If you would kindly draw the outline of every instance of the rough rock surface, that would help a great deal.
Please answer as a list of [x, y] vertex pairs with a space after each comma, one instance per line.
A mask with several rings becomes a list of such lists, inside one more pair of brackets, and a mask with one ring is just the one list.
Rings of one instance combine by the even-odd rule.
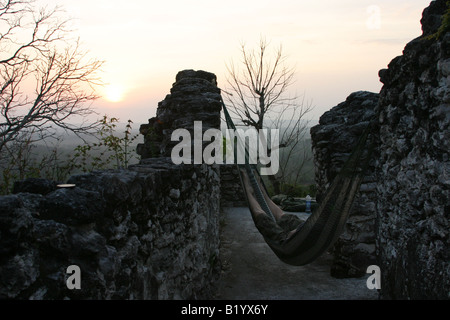
[[220, 165], [221, 187], [221, 207], [244, 207], [248, 205], [247, 200], [243, 191], [240, 179], [238, 170], [235, 164], [231, 165], [223, 164], [225, 165]]
[[[163, 101], [159, 102], [157, 110], [157, 116], [150, 119], [148, 124], [141, 125], [140, 131], [144, 138], [144, 143], [139, 145], [137, 151], [142, 159], [153, 158], [163, 156], [170, 157], [172, 149], [179, 141], [171, 141], [172, 131], [183, 127], [191, 132], [192, 144], [196, 142], [193, 126], [195, 121], [202, 121], [202, 133], [211, 128], [220, 129], [220, 113], [222, 108], [221, 99], [221, 92], [217, 85], [217, 79], [214, 74], [204, 71], [188, 70], [180, 71], [177, 75], [175, 82], [171, 90], [171, 94], [167, 95]], [[243, 193], [238, 172], [235, 166], [225, 164], [220, 166], [221, 188], [220, 198], [222, 206], [246, 206], [247, 202]], [[201, 141], [202, 146], [209, 143]]]
[[16, 194], [17, 193], [28, 193], [41, 194], [45, 195], [57, 189], [57, 182], [46, 179], [38, 178], [30, 178], [23, 181], [18, 181], [14, 184], [13, 188], [12, 193]]
[[163, 101], [159, 102], [156, 117], [150, 119], [148, 124], [141, 125], [140, 131], [144, 138], [144, 143], [139, 145], [137, 151], [141, 156], [142, 159], [162, 156], [170, 157], [172, 148], [180, 142], [176, 141], [171, 141], [172, 132], [177, 129], [183, 128], [190, 131], [192, 139], [192, 143], [194, 143], [194, 121], [202, 121], [202, 131], [212, 128], [220, 129], [220, 125], [221, 99], [220, 90], [217, 86], [217, 80], [215, 74], [203, 71], [185, 70], [178, 73], [170, 93]]
[[[220, 180], [217, 168], [205, 165], [174, 166], [169, 159], [162, 158], [145, 162], [123, 171], [105, 171], [75, 176], [68, 181], [77, 185], [73, 189], [58, 189], [46, 195], [22, 193], [0, 197], [0, 299], [31, 299], [203, 299], [212, 297], [220, 271], [219, 254], [219, 205]], [[66, 268], [72, 264], [81, 268], [81, 290], [69, 290], [66, 286]]]
[[[378, 104], [379, 94], [362, 91], [353, 93], [343, 102], [321, 116], [319, 124], [311, 129], [312, 146], [314, 155], [316, 184], [318, 192], [317, 197], [318, 202], [329, 186], [348, 158], [362, 133], [371, 122], [375, 120], [375, 110]], [[331, 267], [331, 275], [338, 278], [355, 277], [360, 277], [365, 275], [368, 266], [376, 264], [375, 243], [375, 225], [376, 215], [375, 206], [376, 196], [374, 191], [376, 187], [375, 162], [372, 160], [366, 169], [366, 174], [352, 209], [344, 231], [331, 250], [333, 257], [333, 263]], [[375, 151], [372, 151], [372, 159], [376, 159]]]
[[[0, 299], [207, 299], [213, 297], [220, 274], [219, 242], [220, 182], [220, 168], [215, 165], [174, 165], [171, 158], [160, 157], [144, 160], [126, 170], [114, 171], [100, 171], [71, 177], [67, 183], [76, 184], [75, 188], [57, 188], [53, 181], [29, 180], [18, 183], [15, 187], [16, 194], [0, 197]], [[161, 146], [161, 156], [169, 152], [169, 143], [171, 130], [185, 126], [191, 129], [194, 120], [202, 120], [209, 126], [220, 127], [220, 90], [216, 87], [214, 74], [189, 71], [180, 72], [171, 94], [157, 111], [163, 127], [157, 147]], [[68, 277], [66, 270], [72, 264], [81, 268], [81, 290], [69, 290], [65, 283]]]
[[376, 209], [378, 213], [377, 247], [382, 275], [382, 298], [400, 299], [450, 299], [450, 198], [449, 194], [450, 112], [450, 34], [449, 30], [442, 29], [438, 32], [443, 20], [444, 13], [449, 10], [447, 2], [442, 0], [432, 2], [423, 14], [422, 23], [423, 35], [407, 44], [402, 55], [392, 60], [387, 69], [380, 70], [380, 78], [384, 85], [380, 93], [379, 114], [379, 160]]
[[[381, 285], [380, 296], [385, 299], [450, 299], [450, 193], [449, 189], [450, 115], [450, 35], [449, 28], [450, 2], [442, 0], [433, 1], [423, 12], [422, 24], [423, 34], [406, 45], [402, 55], [392, 60], [387, 69], [380, 70], [380, 79], [383, 85], [376, 108], [370, 107], [366, 112], [362, 106], [367, 98], [367, 93], [354, 93], [345, 102], [324, 115], [317, 127], [312, 130], [317, 168], [316, 175], [319, 192], [323, 192], [347, 156], [348, 148], [358, 134], [357, 128], [365, 122], [360, 118], [376, 116], [374, 131], [376, 153], [353, 209], [359, 212], [359, 217], [353, 211], [346, 229], [334, 248], [335, 257], [332, 272], [337, 276], [356, 275], [364, 271], [358, 267], [370, 263], [373, 250], [372, 229], [375, 233], [375, 246], [377, 263], [381, 269]], [[364, 252], [365, 259], [361, 259], [360, 252]]]

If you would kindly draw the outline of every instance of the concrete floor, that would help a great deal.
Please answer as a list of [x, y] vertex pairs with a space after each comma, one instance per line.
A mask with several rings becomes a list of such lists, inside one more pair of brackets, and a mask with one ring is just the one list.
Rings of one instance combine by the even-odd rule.
[[[337, 279], [330, 276], [331, 255], [325, 254], [309, 265], [298, 267], [287, 265], [280, 261], [265, 243], [262, 237], [255, 227], [248, 208], [225, 208], [223, 224], [221, 258], [223, 266], [223, 272], [218, 295], [215, 299], [222, 300], [367, 300], [378, 300], [378, 294], [376, 290], [369, 290], [365, 284], [369, 276], [355, 279]], [[298, 213], [299, 216], [307, 218], [306, 214]]]

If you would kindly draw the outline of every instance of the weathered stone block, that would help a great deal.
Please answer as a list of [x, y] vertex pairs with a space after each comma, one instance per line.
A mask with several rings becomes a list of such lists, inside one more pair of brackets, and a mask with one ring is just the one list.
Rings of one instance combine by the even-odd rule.
[[[319, 124], [311, 129], [312, 144], [315, 164], [316, 180], [318, 191], [317, 199], [320, 202], [322, 196], [337, 174], [341, 169], [350, 155], [354, 146], [370, 121], [375, 121], [375, 111], [379, 98], [378, 94], [363, 91], [352, 93], [345, 101], [324, 114], [320, 119]], [[376, 198], [374, 191], [377, 183], [366, 183], [374, 179], [365, 178], [352, 208], [345, 230], [331, 250], [334, 256], [334, 260], [331, 269], [331, 275], [338, 278], [353, 277], [360, 277], [366, 274], [366, 269], [376, 261], [376, 255], [374, 250], [358, 250], [362, 245], [375, 246], [375, 237], [374, 222], [376, 218], [375, 202]], [[375, 174], [375, 160], [372, 160], [366, 170], [366, 176], [370, 177]]]

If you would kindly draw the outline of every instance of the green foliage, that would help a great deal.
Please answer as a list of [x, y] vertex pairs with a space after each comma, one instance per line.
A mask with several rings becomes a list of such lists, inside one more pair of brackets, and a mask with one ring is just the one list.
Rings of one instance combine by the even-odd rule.
[[89, 144], [80, 145], [75, 148], [75, 153], [74, 157], [75, 167], [84, 172], [92, 170], [98, 170], [110, 168], [121, 169], [128, 168], [130, 162], [135, 156], [131, 152], [131, 146], [138, 136], [138, 135], [132, 135], [132, 121], [128, 120], [125, 130], [121, 136], [117, 135], [116, 130], [119, 119], [115, 118], [116, 117], [109, 118], [105, 115], [99, 122], [100, 126], [97, 135], [98, 141], [94, 143]]
[[225, 136], [223, 136], [222, 139], [222, 145], [223, 143], [222, 151], [223, 161], [226, 162], [227, 156], [231, 155], [235, 155], [235, 153], [236, 151], [232, 149], [237, 145], [238, 142], [237, 137], [234, 137], [234, 141], [230, 140], [227, 140]]
[[[309, 195], [314, 198], [317, 192], [317, 189], [315, 184], [281, 184], [281, 194], [285, 195], [289, 197], [305, 197]], [[270, 183], [265, 183], [266, 186], [268, 190], [269, 195], [274, 196], [275, 196], [273, 188]]]
[[225, 159], [227, 152], [227, 140], [224, 136], [222, 139], [223, 146], [222, 148], [223, 156]]
[[132, 135], [132, 121], [128, 120], [125, 130], [122, 134], [117, 134], [117, 126], [119, 119], [105, 116], [99, 122], [99, 129], [96, 136], [96, 142], [79, 145], [74, 149], [74, 153], [70, 151], [64, 154], [58, 143], [50, 148], [46, 145], [33, 143], [32, 133], [25, 139], [4, 150], [0, 157], [0, 194], [10, 194], [15, 181], [31, 178], [44, 178], [60, 182], [65, 181], [70, 175], [82, 172], [113, 168], [127, 168], [131, 161], [135, 158], [132, 146], [138, 135]]
[[281, 187], [281, 193], [292, 197], [306, 197], [307, 195], [314, 196], [315, 196], [316, 192], [316, 188], [315, 185], [304, 185], [298, 184], [294, 185], [288, 184], [283, 184]]
[[158, 143], [155, 143], [155, 141], [158, 141], [158, 135], [153, 127], [149, 127], [146, 131], [145, 136], [146, 146], [148, 154], [150, 158], [157, 157], [160, 152]]
[[440, 27], [437, 32], [427, 37], [427, 39], [431, 40], [435, 39], [436, 40], [440, 39], [444, 34], [450, 30], [450, 1], [446, 1], [447, 9], [445, 13], [442, 18], [442, 22]]

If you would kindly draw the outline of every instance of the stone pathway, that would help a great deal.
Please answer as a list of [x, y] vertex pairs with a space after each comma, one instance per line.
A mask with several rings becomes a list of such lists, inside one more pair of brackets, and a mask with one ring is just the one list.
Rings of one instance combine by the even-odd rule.
[[[223, 272], [218, 295], [215, 299], [222, 300], [353, 300], [378, 300], [378, 293], [374, 290], [369, 290], [365, 284], [368, 276], [356, 279], [336, 279], [330, 276], [329, 268], [331, 260], [330, 255], [324, 254], [313, 263], [300, 267], [296, 267], [285, 264], [279, 260], [266, 244], [254, 225], [248, 208], [225, 208], [222, 230], [222, 247], [221, 252], [223, 268]], [[304, 213], [299, 216], [307, 217]]]

